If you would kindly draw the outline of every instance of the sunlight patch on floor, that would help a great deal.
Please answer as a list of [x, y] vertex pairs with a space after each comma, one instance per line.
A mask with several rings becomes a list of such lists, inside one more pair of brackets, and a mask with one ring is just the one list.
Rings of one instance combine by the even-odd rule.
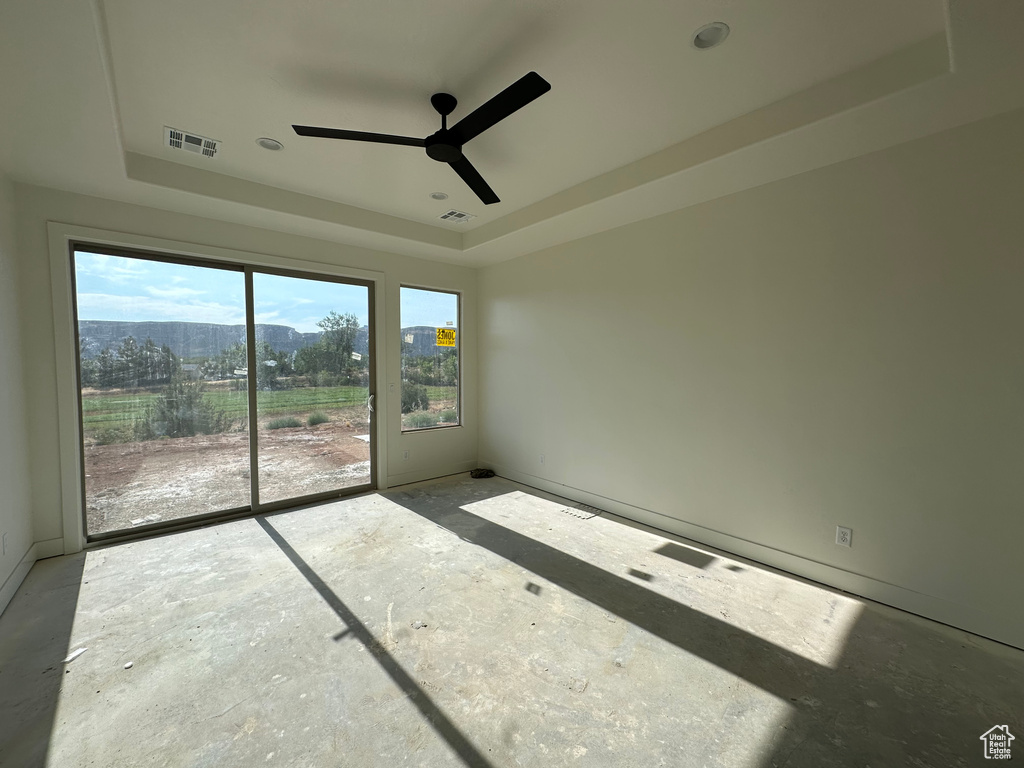
[[[686, 605], [820, 665], [834, 668], [840, 659], [846, 638], [864, 608], [859, 600], [745, 562], [713, 554], [675, 538], [663, 537], [601, 516], [573, 520], [573, 529], [560, 524], [574, 511], [563, 501], [548, 499], [523, 491], [515, 491], [464, 505], [466, 511], [541, 542]], [[561, 522], [558, 526], [547, 524], [551, 519]]]

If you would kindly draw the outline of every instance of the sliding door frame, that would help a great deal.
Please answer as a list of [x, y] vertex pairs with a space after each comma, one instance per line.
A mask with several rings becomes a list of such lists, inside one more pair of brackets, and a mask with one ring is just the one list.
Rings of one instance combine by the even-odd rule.
[[[47, 538], [53, 549], [60, 543], [65, 554], [76, 552], [90, 545], [198, 526], [220, 521], [294, 507], [386, 487], [387, 469], [385, 392], [376, 385], [386, 377], [386, 355], [381, 353], [386, 343], [385, 276], [382, 272], [357, 268], [109, 231], [48, 221], [51, 285], [54, 313], [58, 409], [57, 424], [60, 445], [62, 534], [58, 539]], [[76, 302], [73, 268], [74, 249], [196, 266], [244, 272], [248, 290], [255, 272], [366, 286], [368, 290], [370, 332], [368, 341], [372, 364], [369, 371], [369, 393], [374, 396], [374, 410], [370, 415], [371, 483], [262, 505], [257, 504], [88, 537], [85, 525], [84, 460]], [[254, 438], [253, 415], [249, 416], [250, 443]], [[250, 294], [247, 298], [247, 329], [252, 306]]]
[[[376, 403], [377, 388], [375, 299], [372, 282], [360, 279], [325, 276], [303, 271], [278, 268], [245, 266], [247, 369], [254, 372], [257, 368], [256, 351], [255, 304], [253, 290], [253, 275], [257, 273], [308, 280], [361, 286], [368, 289], [368, 352], [371, 362], [369, 367], [368, 400]], [[377, 440], [377, 408], [369, 412], [370, 483], [343, 489], [295, 497], [264, 504], [260, 501], [258, 471], [259, 458], [258, 439], [258, 395], [256, 387], [248, 387], [249, 415], [251, 505], [257, 514], [368, 491], [376, 489], [378, 473], [375, 451]]]

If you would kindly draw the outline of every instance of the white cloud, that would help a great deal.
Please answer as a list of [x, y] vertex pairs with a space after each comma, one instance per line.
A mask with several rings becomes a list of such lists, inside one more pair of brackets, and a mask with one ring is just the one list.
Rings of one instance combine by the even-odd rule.
[[203, 322], [233, 325], [244, 324], [246, 316], [242, 307], [224, 305], [219, 303], [190, 300], [180, 301], [142, 296], [125, 296], [96, 293], [82, 293], [77, 296], [79, 315], [82, 319], [116, 320], [141, 322], [150, 321]]
[[205, 294], [207, 292], [184, 287], [158, 288], [150, 286], [145, 287], [146, 292], [153, 296], [160, 298], [181, 299]]
[[147, 271], [140, 261], [106, 255], [76, 252], [75, 257], [76, 272], [80, 275], [87, 275], [120, 284], [139, 279], [146, 275]]

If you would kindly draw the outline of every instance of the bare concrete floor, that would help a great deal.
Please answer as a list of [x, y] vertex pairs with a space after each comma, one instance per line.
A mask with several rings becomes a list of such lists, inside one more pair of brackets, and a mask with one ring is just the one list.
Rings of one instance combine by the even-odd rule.
[[[472, 480], [464, 475], [383, 493], [38, 562], [0, 621], [0, 764], [7, 766], [561, 766], [934, 766], [987, 765], [980, 736], [994, 725], [1008, 725], [1024, 761], [1024, 652], [630, 527], [607, 516], [588, 518], [566, 504], [500, 479]], [[77, 648], [88, 649], [74, 661], [61, 663]]]

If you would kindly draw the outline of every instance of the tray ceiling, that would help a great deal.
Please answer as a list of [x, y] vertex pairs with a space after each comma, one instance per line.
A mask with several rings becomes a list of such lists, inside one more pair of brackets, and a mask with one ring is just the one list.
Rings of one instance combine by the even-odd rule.
[[[874, 0], [825, 4], [815, 0], [730, 0], [683, 2], [592, 0], [437, 0], [328, 2], [155, 0], [12, 0], [0, 13], [4, 62], [29, 76], [0, 86], [0, 104], [10, 105], [0, 126], [7, 134], [0, 165], [19, 180], [194, 212], [269, 226], [467, 264], [491, 261], [832, 162], [1021, 104], [1019, 54], [996, 18], [1017, 22], [1021, 12], [995, 0], [945, 4], [937, 0]], [[297, 137], [292, 122], [423, 137], [440, 127], [428, 97], [443, 90], [459, 98], [455, 121], [531, 69], [550, 81], [553, 90], [465, 146], [465, 152], [503, 201], [484, 207], [447, 166], [430, 160], [421, 149]], [[214, 160], [164, 146], [164, 126], [184, 129], [222, 142]], [[721, 47], [700, 52], [689, 43], [694, 31], [721, 19], [732, 31]], [[476, 216], [464, 225], [437, 219], [451, 207]], [[285, 148], [275, 153], [256, 146], [257, 137], [277, 138]], [[450, 195], [443, 203], [428, 197], [434, 191]]]

